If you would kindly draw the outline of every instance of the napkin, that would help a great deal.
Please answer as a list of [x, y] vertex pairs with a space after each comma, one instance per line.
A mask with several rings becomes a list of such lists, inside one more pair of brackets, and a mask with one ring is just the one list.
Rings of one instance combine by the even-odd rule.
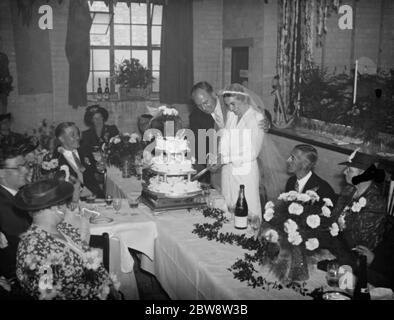
[[349, 289], [349, 290], [353, 290], [355, 285], [355, 277], [353, 274], [351, 266], [345, 265], [342, 266], [341, 265], [338, 271], [339, 277], [339, 285], [340, 289], [344, 290]]
[[393, 289], [388, 288], [379, 287], [371, 289], [370, 288], [370, 293], [372, 301], [373, 300], [394, 300], [394, 294], [392, 290]]

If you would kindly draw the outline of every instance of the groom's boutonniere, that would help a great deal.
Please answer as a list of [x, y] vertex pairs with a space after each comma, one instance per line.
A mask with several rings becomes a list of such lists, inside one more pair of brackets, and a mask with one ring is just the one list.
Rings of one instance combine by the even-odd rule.
[[366, 206], [367, 202], [367, 200], [363, 197], [361, 197], [358, 202], [354, 201], [352, 206], [351, 209], [354, 212], [360, 212], [362, 208]]

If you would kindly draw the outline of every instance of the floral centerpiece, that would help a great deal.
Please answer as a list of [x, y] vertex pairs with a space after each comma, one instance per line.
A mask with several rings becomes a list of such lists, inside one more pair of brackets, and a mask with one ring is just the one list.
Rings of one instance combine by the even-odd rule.
[[331, 215], [332, 201], [328, 198], [321, 199], [314, 190], [309, 190], [304, 193], [299, 193], [295, 191], [291, 191], [280, 195], [276, 204], [270, 201], [265, 205], [265, 209], [263, 217], [263, 222], [260, 236], [276, 248], [275, 254], [268, 258], [266, 263], [270, 264], [272, 270], [280, 280], [287, 279], [294, 281], [303, 281], [309, 279], [307, 259], [307, 256], [315, 253], [329, 239], [338, 235], [339, 227], [337, 223], [333, 222]]
[[104, 144], [103, 147], [104, 152], [109, 164], [117, 167], [122, 170], [126, 169], [125, 166], [128, 166], [127, 171], [133, 171], [134, 166], [135, 158], [137, 154], [143, 147], [141, 136], [137, 133], [122, 133], [118, 135], [111, 138], [108, 144]]

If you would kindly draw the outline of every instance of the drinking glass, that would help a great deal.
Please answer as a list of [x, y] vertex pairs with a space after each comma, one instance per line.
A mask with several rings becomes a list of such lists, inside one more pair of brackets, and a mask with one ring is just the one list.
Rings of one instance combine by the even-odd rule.
[[121, 209], [122, 205], [122, 199], [116, 198], [115, 200], [114, 198], [112, 204], [116, 214], [119, 214], [119, 210]]
[[105, 199], [105, 201], [108, 207], [109, 206], [112, 204], [113, 199], [111, 195], [107, 195]]
[[257, 216], [251, 216], [249, 217], [248, 218], [248, 223], [250, 227], [254, 237], [256, 238], [258, 234], [261, 225], [261, 221], [259, 217]]
[[328, 263], [326, 277], [327, 283], [330, 287], [334, 287], [335, 288], [339, 287], [339, 264], [336, 262], [330, 262], [332, 263]]

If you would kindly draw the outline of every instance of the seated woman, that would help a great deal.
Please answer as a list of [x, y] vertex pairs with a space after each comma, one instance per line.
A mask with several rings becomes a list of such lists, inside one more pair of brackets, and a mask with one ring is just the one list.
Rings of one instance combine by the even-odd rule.
[[116, 297], [118, 293], [114, 290], [116, 279], [110, 277], [100, 261], [97, 251], [91, 250], [86, 244], [82, 242], [78, 230], [63, 221], [67, 208], [66, 206], [73, 194], [73, 187], [71, 183], [52, 180], [44, 180], [27, 186], [17, 193], [15, 200], [16, 206], [32, 213], [33, 223], [26, 233], [21, 236], [17, 256], [17, 277], [24, 292], [35, 299], [106, 299], [110, 293]]
[[365, 247], [372, 251], [376, 249], [383, 238], [385, 230], [385, 226], [387, 218], [386, 211], [386, 199], [382, 196], [379, 184], [384, 180], [385, 173], [374, 166], [376, 159], [372, 156], [356, 152], [350, 155], [348, 161], [340, 163], [340, 165], [346, 165], [344, 172], [345, 178], [348, 185], [342, 191], [332, 212], [332, 216], [338, 223], [340, 231], [338, 237], [333, 238], [324, 245], [336, 257], [340, 264], [346, 264], [351, 265], [355, 270], [357, 267], [357, 254], [353, 249], [359, 246]]

